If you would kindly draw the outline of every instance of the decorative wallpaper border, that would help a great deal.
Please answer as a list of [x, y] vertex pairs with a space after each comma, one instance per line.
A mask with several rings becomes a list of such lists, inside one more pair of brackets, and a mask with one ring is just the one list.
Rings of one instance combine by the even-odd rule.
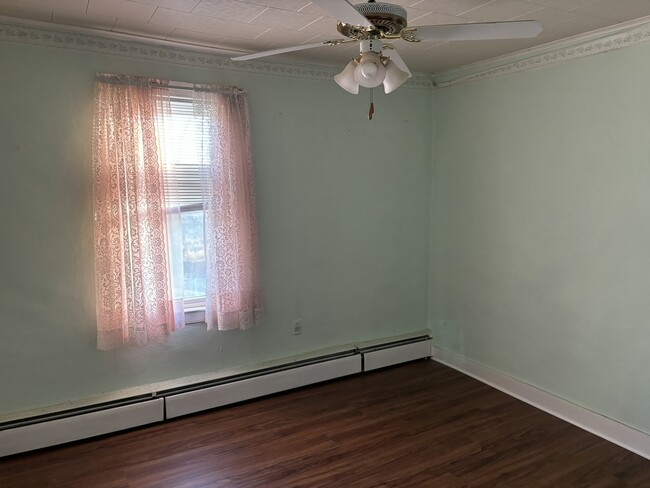
[[433, 76], [432, 80], [435, 88], [443, 88], [459, 84], [493, 78], [516, 72], [544, 67], [560, 62], [608, 52], [631, 46], [650, 42], [650, 17], [599, 30], [569, 39], [558, 41], [497, 58], [480, 62]]
[[[8, 42], [83, 51], [185, 65], [210, 68], [227, 71], [253, 73], [316, 80], [331, 80], [341, 69], [330, 67], [280, 63], [261, 61], [235, 62], [224, 56], [209, 53], [205, 47], [194, 50], [189, 47], [178, 48], [169, 46], [163, 46], [139, 40], [113, 38], [102, 33], [68, 32], [52, 28], [9, 22], [3, 19], [0, 23], [0, 42]], [[415, 75], [403, 86], [430, 90], [432, 86], [431, 78], [426, 75]]]

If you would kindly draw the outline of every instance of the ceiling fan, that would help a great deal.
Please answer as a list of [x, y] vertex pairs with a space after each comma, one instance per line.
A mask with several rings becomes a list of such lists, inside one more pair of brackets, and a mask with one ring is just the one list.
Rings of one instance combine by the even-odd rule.
[[415, 43], [426, 41], [455, 41], [529, 38], [537, 36], [543, 29], [538, 21], [516, 21], [420, 26], [409, 27], [407, 23], [407, 12], [402, 6], [386, 3], [382, 3], [371, 0], [367, 3], [353, 5], [346, 0], [312, 0], [338, 20], [337, 29], [345, 38], [265, 51], [231, 58], [236, 61], [249, 60], [279, 54], [314, 48], [325, 45], [332, 46], [355, 42], [360, 43], [360, 55], [349, 62], [343, 71], [334, 77], [337, 84], [352, 94], [358, 94], [359, 86], [374, 88], [383, 83], [385, 92], [389, 94], [411, 77], [411, 72], [393, 45], [384, 41], [402, 40]]

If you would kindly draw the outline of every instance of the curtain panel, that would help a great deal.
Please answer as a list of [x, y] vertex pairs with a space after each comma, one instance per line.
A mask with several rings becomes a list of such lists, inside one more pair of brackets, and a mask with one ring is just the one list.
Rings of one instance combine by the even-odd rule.
[[[173, 184], [173, 166], [165, 137], [175, 127], [170, 121], [170, 90], [167, 82], [123, 75], [102, 75], [96, 77], [92, 151], [97, 329], [97, 347], [105, 351], [125, 345], [143, 345], [167, 340], [173, 330], [184, 326], [183, 295], [183, 241], [180, 228], [180, 207], [173, 197], [165, 195], [165, 185]], [[235, 88], [222, 88], [212, 85], [195, 85], [193, 89], [192, 110], [203, 141], [200, 151], [201, 187], [203, 202], [206, 274], [205, 316], [208, 329], [227, 330], [250, 328], [258, 322], [260, 314], [254, 182], [246, 92]]]
[[95, 95], [92, 156], [97, 336], [97, 349], [106, 350], [125, 345], [142, 345], [166, 340], [175, 327], [170, 281], [165, 206], [161, 166], [155, 124], [159, 101], [166, 96], [167, 88], [150, 86], [149, 80], [121, 75], [98, 75], [95, 84]]
[[258, 277], [257, 248], [258, 243], [255, 204], [255, 197], [248, 108], [245, 92], [237, 89], [223, 89], [210, 85], [196, 85], [194, 89], [194, 114], [201, 119], [203, 130], [208, 132], [209, 145], [203, 150], [203, 194], [205, 219], [206, 275], [206, 302], [205, 313], [208, 330], [214, 328], [221, 330], [248, 329], [257, 324], [260, 314], [260, 295]]

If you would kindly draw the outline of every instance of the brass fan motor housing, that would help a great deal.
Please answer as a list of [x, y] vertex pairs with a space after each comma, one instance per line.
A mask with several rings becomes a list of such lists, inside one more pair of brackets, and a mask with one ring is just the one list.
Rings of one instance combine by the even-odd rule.
[[399, 38], [402, 31], [407, 25], [407, 13], [405, 9], [397, 5], [386, 3], [370, 2], [368, 3], [354, 5], [354, 8], [363, 15], [373, 24], [374, 28], [370, 27], [357, 26], [341, 22], [337, 22], [337, 30], [343, 35], [349, 38], [357, 40], [361, 40], [383, 38]]

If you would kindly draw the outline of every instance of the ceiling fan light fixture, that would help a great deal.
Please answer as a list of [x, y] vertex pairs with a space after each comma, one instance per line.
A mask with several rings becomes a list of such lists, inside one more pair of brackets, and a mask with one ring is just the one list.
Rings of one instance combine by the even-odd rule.
[[359, 91], [359, 83], [355, 77], [355, 70], [357, 67], [357, 63], [354, 59], [348, 63], [348, 64], [342, 72], [334, 76], [335, 82], [342, 88], [350, 93], [357, 95]]
[[354, 71], [354, 77], [358, 84], [367, 88], [371, 88], [379, 86], [384, 80], [386, 76], [386, 70], [379, 54], [375, 52], [370, 51], [362, 54], [359, 62]]
[[405, 81], [411, 77], [411, 74], [401, 70], [397, 67], [396, 63], [389, 59], [386, 63], [385, 67], [386, 69], [386, 75], [384, 81], [383, 79], [384, 90], [386, 94], [391, 93], [402, 85]]

